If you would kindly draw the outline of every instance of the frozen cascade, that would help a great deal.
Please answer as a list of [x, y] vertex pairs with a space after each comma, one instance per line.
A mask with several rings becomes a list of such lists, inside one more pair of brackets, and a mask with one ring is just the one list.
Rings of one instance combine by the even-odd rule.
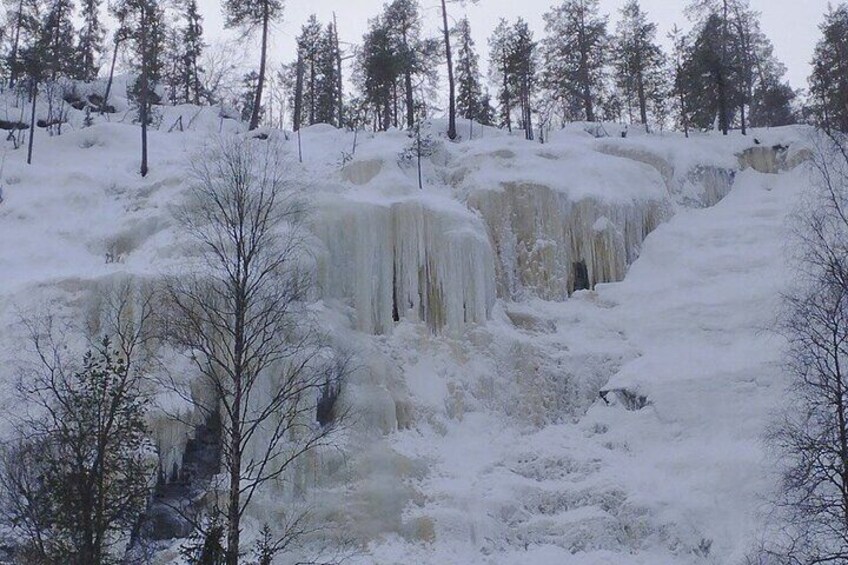
[[497, 257], [496, 269], [498, 296], [517, 300], [526, 292], [545, 299], [562, 300], [575, 290], [594, 287], [598, 283], [622, 280], [628, 266], [636, 259], [642, 241], [667, 215], [666, 201], [650, 200], [630, 202], [606, 202], [589, 196], [574, 202], [569, 195], [540, 184], [530, 183], [503, 183], [499, 189], [479, 189], [469, 194], [468, 205], [481, 213], [487, 224]]
[[387, 203], [335, 198], [319, 204], [313, 230], [324, 246], [318, 269], [319, 287], [324, 298], [341, 299], [354, 307], [356, 329], [377, 334], [390, 333], [393, 323], [401, 318], [424, 321], [435, 331], [445, 328], [458, 333], [467, 325], [482, 323], [488, 318], [495, 299], [493, 255], [482, 222], [457, 203], [434, 204], [413, 198]]

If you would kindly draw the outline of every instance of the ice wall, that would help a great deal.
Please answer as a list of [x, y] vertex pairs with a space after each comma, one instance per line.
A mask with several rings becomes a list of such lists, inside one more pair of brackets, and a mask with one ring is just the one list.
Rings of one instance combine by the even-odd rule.
[[410, 198], [390, 202], [357, 200], [337, 197], [319, 203], [314, 224], [314, 232], [324, 245], [319, 260], [318, 276], [320, 291], [324, 298], [339, 299], [351, 306], [355, 313], [354, 326], [365, 332], [381, 334], [390, 332], [394, 322], [404, 319], [424, 321], [434, 330], [460, 331], [469, 324], [485, 323], [495, 299], [493, 255], [482, 222], [456, 202], [428, 201]]
[[575, 290], [594, 287], [598, 283], [622, 280], [628, 265], [636, 258], [642, 241], [662, 220], [665, 214], [664, 202], [660, 200], [626, 202], [606, 202], [599, 198], [585, 197], [575, 201], [568, 195], [541, 183], [503, 183], [492, 189], [479, 189], [469, 194], [468, 205], [480, 212], [487, 225], [497, 259], [496, 266], [498, 296], [515, 300], [527, 294], [551, 300], [562, 300]]
[[689, 207], [710, 207], [715, 205], [729, 193], [734, 184], [736, 168], [727, 162], [726, 155], [716, 156], [705, 154], [693, 161], [691, 155], [698, 155], [697, 151], [691, 153], [678, 151], [674, 148], [659, 148], [663, 155], [639, 145], [624, 145], [619, 143], [605, 142], [598, 145], [598, 150], [605, 154], [624, 158], [650, 166], [660, 173], [670, 196], [683, 205]]

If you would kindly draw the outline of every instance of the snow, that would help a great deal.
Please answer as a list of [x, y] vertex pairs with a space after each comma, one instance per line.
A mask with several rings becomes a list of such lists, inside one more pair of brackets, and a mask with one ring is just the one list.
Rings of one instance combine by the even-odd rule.
[[[358, 135], [356, 155], [351, 157], [354, 135], [322, 126], [301, 131], [302, 165], [295, 136], [267, 131], [291, 160], [291, 173], [308, 186], [317, 284], [315, 310], [327, 333], [357, 353], [358, 368], [342, 396], [357, 416], [340, 452], [332, 449], [305, 460], [287, 489], [262, 495], [245, 535], [297, 499], [364, 548], [352, 563], [533, 564], [720, 564], [740, 562], [757, 534], [764, 493], [771, 487], [760, 440], [771, 411], [779, 406], [785, 382], [780, 366], [781, 342], [768, 331], [789, 272], [784, 255], [785, 221], [806, 182], [803, 127], [751, 132], [765, 149], [752, 150], [752, 139], [699, 134], [688, 140], [676, 134], [596, 139], [574, 125], [541, 146], [486, 128], [481, 138], [454, 144], [438, 138], [434, 155], [424, 161], [425, 190], [418, 190], [416, 171], [397, 157], [411, 142], [404, 132]], [[90, 298], [117, 276], [151, 280], [184, 268], [194, 251], [172, 221], [172, 211], [185, 197], [188, 161], [216, 135], [241, 135], [241, 126], [218, 111], [187, 106], [162, 109], [160, 129], [151, 132], [151, 175], [138, 177], [138, 129], [119, 113], [83, 129], [81, 113], [74, 113], [61, 137], [37, 131], [33, 166], [26, 166], [24, 151], [6, 148], [0, 228], [0, 384], [8, 390], [26, 337], [19, 319], [46, 310], [84, 332], [97, 304]], [[162, 415], [189, 410], [182, 400], [162, 393], [152, 420], [165, 466], [178, 462], [188, 431]], [[769, 152], [778, 143], [790, 146], [784, 158]], [[187, 131], [166, 132], [181, 115]], [[621, 399], [640, 396], [646, 403], [630, 406]], [[173, 365], [190, 382], [190, 368]]]

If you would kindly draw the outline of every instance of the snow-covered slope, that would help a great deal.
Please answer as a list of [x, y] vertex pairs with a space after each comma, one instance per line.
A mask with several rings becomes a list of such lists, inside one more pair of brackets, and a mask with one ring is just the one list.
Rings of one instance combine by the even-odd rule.
[[779, 404], [785, 382], [780, 374], [780, 341], [769, 332], [787, 276], [783, 252], [786, 216], [806, 178], [801, 171], [779, 177], [747, 171], [739, 175], [733, 191], [712, 209], [682, 210], [650, 236], [624, 282], [599, 286], [595, 292], [581, 292], [562, 304], [534, 301], [526, 309], [556, 326], [556, 332], [535, 337], [539, 347], [568, 351], [564, 356], [578, 355], [587, 348], [613, 355], [623, 351], [628, 359], [604, 387], [609, 405], [600, 399], [579, 419], [522, 433], [496, 414], [478, 413], [455, 425], [438, 441], [415, 430], [401, 433], [394, 442], [408, 457], [432, 460], [431, 472], [419, 487], [428, 500], [413, 513], [434, 516], [442, 543], [427, 548], [391, 541], [377, 547], [378, 563], [396, 563], [411, 561], [432, 563], [639, 564], [741, 563], [757, 538], [759, 511], [770, 486], [760, 440], [769, 415]]
[[[764, 422], [781, 395], [780, 343], [767, 332], [786, 273], [782, 251], [784, 220], [806, 178], [801, 166], [804, 129], [756, 132], [759, 150], [746, 138], [655, 136], [595, 139], [578, 126], [559, 133], [542, 146], [484, 128], [482, 138], [454, 144], [438, 139], [424, 166], [424, 190], [418, 190], [416, 169], [398, 158], [411, 141], [401, 132], [359, 135], [353, 156], [353, 134], [316, 126], [301, 133], [302, 164], [297, 163], [297, 143], [278, 132], [266, 132], [292, 160], [292, 175], [304, 184], [312, 202], [317, 312], [328, 333], [357, 353], [360, 369], [351, 379], [344, 398], [358, 415], [340, 457], [335, 450], [306, 460], [296, 478], [317, 515], [361, 543], [360, 563], [581, 563], [733, 563], [742, 557], [757, 528], [758, 494], [768, 487], [759, 441]], [[152, 279], [182, 268], [187, 242], [174, 226], [171, 209], [183, 199], [189, 159], [215, 135], [242, 131], [240, 125], [210, 109], [164, 108], [161, 129], [151, 134], [151, 175], [138, 178], [138, 128], [116, 116], [84, 129], [78, 115], [59, 137], [37, 133], [34, 165], [25, 165], [23, 151], [6, 150], [0, 213], [0, 352], [4, 367], [20, 357], [23, 330], [17, 320], [46, 311], [95, 332], [93, 291], [122, 275]], [[155, 426], [166, 467], [177, 461], [189, 430], [159, 417]], [[268, 492], [261, 504], [265, 518], [292, 495]], [[165, 132], [182, 115], [187, 131]], [[6, 369], [0, 382], [7, 387], [14, 375]]]

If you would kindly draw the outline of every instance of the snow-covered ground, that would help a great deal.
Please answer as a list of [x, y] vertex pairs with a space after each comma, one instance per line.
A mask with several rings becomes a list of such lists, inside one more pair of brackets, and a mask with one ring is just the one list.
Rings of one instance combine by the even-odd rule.
[[[808, 177], [799, 162], [806, 131], [793, 128], [752, 133], [763, 143], [755, 149], [750, 138], [705, 135], [686, 140], [676, 135], [594, 139], [577, 125], [540, 146], [486, 128], [481, 138], [454, 144], [439, 140], [424, 166], [425, 190], [419, 191], [415, 168], [398, 164], [398, 154], [412, 143], [403, 133], [361, 134], [352, 160], [353, 135], [322, 126], [302, 133], [303, 165], [296, 164], [297, 144], [274, 131], [269, 134], [292, 159], [292, 174], [305, 183], [313, 204], [318, 312], [328, 332], [357, 351], [362, 368], [353, 378], [345, 397], [359, 415], [342, 460], [332, 454], [310, 461], [311, 498], [320, 515], [338, 525], [361, 544], [358, 563], [509, 564], [733, 564], [741, 561], [758, 534], [758, 513], [771, 483], [759, 438], [783, 391], [780, 340], [769, 332], [789, 271], [785, 255], [786, 219]], [[211, 109], [165, 108], [161, 130], [151, 134], [151, 174], [138, 177], [138, 128], [117, 116], [84, 129], [79, 119], [54, 138], [39, 129], [33, 166], [26, 166], [24, 152], [6, 149], [0, 223], [0, 383], [9, 386], [22, 344], [20, 317], [48, 311], [84, 326], [92, 312], [92, 291], [116, 276], [156, 277], [181, 268], [187, 248], [170, 215], [184, 195], [189, 159], [221, 129], [229, 136], [242, 128]], [[162, 448], [174, 459], [181, 443], [159, 422]], [[181, 114], [189, 125], [187, 132], [164, 132]], [[773, 144], [791, 147], [775, 160]]]

